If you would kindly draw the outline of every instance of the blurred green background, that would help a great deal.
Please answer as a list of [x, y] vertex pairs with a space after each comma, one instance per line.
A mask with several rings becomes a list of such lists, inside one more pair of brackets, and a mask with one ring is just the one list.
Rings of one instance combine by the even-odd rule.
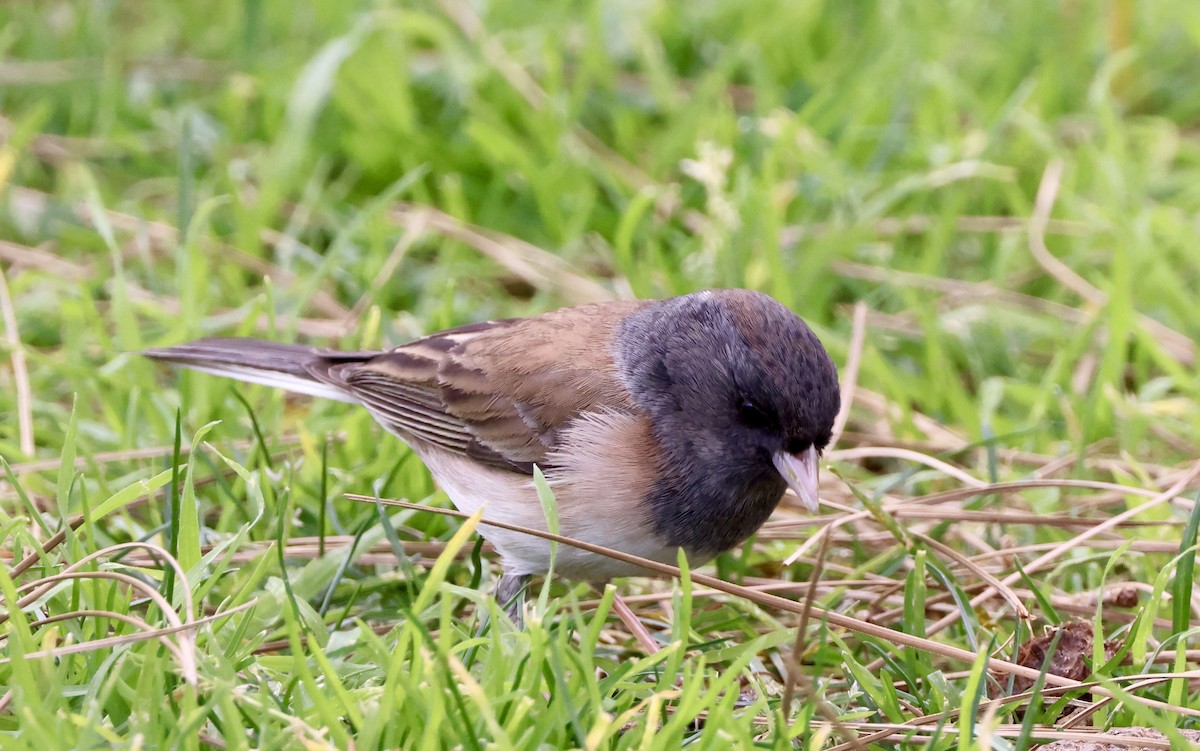
[[[745, 286], [769, 292], [809, 320], [843, 367], [851, 347], [855, 305], [859, 305], [865, 344], [843, 449], [888, 444], [938, 455], [987, 482], [1051, 474], [1159, 491], [1196, 458], [1200, 380], [1200, 3], [1147, 0], [918, 0], [913, 2], [392, 2], [10, 0], [0, 5], [0, 454], [15, 468], [4, 489], [6, 547], [24, 552], [47, 531], [170, 464], [178, 408], [185, 449], [211, 419], [214, 446], [250, 469], [271, 511], [237, 540], [283, 544], [288, 535], [354, 534], [378, 522], [374, 508], [331, 500], [346, 490], [421, 499], [435, 491], [425, 472], [363, 414], [194, 375], [168, 375], [130, 353], [210, 333], [376, 348], [440, 328], [604, 298], [667, 296], [712, 286]], [[175, 686], [153, 644], [123, 664], [126, 692], [96, 688], [108, 667], [96, 661], [1, 676], [13, 696], [36, 690], [46, 704], [24, 718], [0, 714], [15, 743], [55, 743], [54, 717], [75, 716], [70, 742], [194, 743], [244, 721], [261, 747], [287, 747], [289, 712], [366, 747], [467, 742], [423, 728], [423, 704], [364, 737], [312, 684], [276, 698], [280, 716], [222, 705], [238, 696], [236, 673], [296, 675], [290, 656], [258, 658], [257, 645], [213, 638], [209, 692], [139, 719], [131, 709]], [[203, 593], [212, 608], [236, 591], [321, 606], [305, 628], [386, 623], [414, 601], [386, 573], [319, 558], [297, 598], [272, 584], [285, 567], [257, 552]], [[252, 484], [207, 452], [191, 492], [197, 553], [254, 520]], [[114, 542], [143, 537], [179, 547], [161, 497], [96, 521], [46, 572]], [[731, 606], [697, 616], [693, 641], [748, 643], [745, 659], [780, 645], [783, 622]], [[588, 745], [584, 720], [601, 703], [585, 683], [561, 683], [528, 747]], [[938, 473], [912, 474], [894, 458], [831, 457], [841, 475], [870, 493], [918, 493], [956, 486]], [[344, 638], [368, 663], [339, 662], [328, 672], [376, 712], [388, 651], [365, 627]], [[718, 569], [729, 576], [773, 575], [804, 582], [812, 569], [779, 569], [796, 540], [772, 543]], [[732, 704], [670, 704], [680, 721], [653, 743], [699, 742], [706, 712], [711, 727], [737, 715]], [[1102, 556], [1055, 571], [1039, 582], [1065, 596], [1102, 586], [1109, 571]], [[832, 554], [853, 572], [905, 577], [899, 559], [859, 540]], [[456, 525], [410, 513], [401, 536], [445, 541]], [[1024, 499], [1033, 512], [1073, 516], [1074, 497], [1042, 489]], [[1023, 527], [995, 544], [1060, 543], [1073, 532]], [[1154, 582], [1167, 558], [1147, 555], [1119, 570], [1136, 583]], [[743, 654], [719, 653], [710, 666], [781, 674], [780, 662], [739, 663]], [[852, 714], [875, 696], [831, 683], [830, 701]], [[649, 700], [636, 686], [612, 688], [611, 717]], [[287, 637], [288, 622], [255, 615], [260, 640]], [[597, 748], [634, 744], [634, 732], [597, 729]], [[512, 654], [492, 653], [488, 676], [514, 676]], [[908, 696], [932, 712], [957, 694]], [[464, 738], [486, 726], [484, 714], [458, 718]], [[499, 701], [513, 686], [484, 680], [480, 695]], [[1173, 546], [1179, 528], [1138, 533]], [[738, 739], [755, 736], [753, 722], [723, 726]], [[1005, 642], [1013, 625], [978, 621]], [[78, 473], [60, 472], [58, 459], [80, 457]], [[1156, 511], [1149, 520], [1181, 522], [1183, 512]], [[457, 586], [473, 578], [469, 565], [451, 569]], [[779, 696], [747, 714], [771, 718]], [[948, 638], [974, 645], [977, 635], [953, 630]]]

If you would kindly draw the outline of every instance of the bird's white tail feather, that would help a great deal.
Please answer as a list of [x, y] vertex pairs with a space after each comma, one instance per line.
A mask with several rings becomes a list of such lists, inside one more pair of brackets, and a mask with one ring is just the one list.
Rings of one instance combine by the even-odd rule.
[[249, 383], [264, 385], [306, 395], [357, 404], [358, 400], [334, 386], [298, 376], [276, 371], [229, 364], [209, 363], [177, 362], [177, 364], [188, 369], [229, 378]]

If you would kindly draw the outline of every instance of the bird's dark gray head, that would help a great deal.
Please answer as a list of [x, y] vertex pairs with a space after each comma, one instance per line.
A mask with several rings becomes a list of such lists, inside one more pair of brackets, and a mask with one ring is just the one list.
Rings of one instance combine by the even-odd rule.
[[650, 501], [656, 530], [670, 542], [696, 553], [713, 554], [737, 544], [764, 523], [789, 484], [810, 508], [816, 507], [816, 458], [829, 442], [840, 401], [836, 367], [814, 333], [797, 315], [767, 295], [744, 290], [712, 290], [666, 300], [638, 311], [621, 323], [615, 355], [623, 380], [649, 415], [666, 464]]

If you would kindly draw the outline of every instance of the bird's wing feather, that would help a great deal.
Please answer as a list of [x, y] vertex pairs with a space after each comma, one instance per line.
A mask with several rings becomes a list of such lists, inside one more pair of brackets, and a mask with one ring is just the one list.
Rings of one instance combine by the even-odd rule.
[[[408, 440], [413, 440], [465, 455], [473, 438], [464, 422], [446, 411], [437, 377], [438, 369], [447, 352], [466, 338], [487, 327], [481, 324], [472, 325], [418, 339], [360, 362], [340, 363], [317, 359], [309, 365], [309, 374], [318, 381], [332, 385], [351, 396], [369, 410], [375, 419], [390, 431]], [[501, 327], [507, 322], [488, 322]]]
[[610, 342], [615, 323], [645, 302], [617, 302], [592, 305], [588, 315], [551, 313], [532, 318], [474, 324], [419, 339], [362, 362], [317, 366], [314, 377], [342, 388], [366, 406], [381, 423], [397, 434], [463, 455], [501, 469], [531, 474], [533, 464], [545, 465], [558, 445], [560, 431], [580, 414], [595, 409], [626, 411], [635, 409], [613, 366]]

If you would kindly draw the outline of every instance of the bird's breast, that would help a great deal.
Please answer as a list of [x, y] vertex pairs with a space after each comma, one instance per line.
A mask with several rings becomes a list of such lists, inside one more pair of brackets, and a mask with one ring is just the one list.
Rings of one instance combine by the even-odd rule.
[[[559, 531], [562, 535], [637, 556], [674, 564], [677, 548], [656, 533], [647, 501], [659, 470], [656, 449], [644, 417], [629, 412], [597, 411], [581, 415], [560, 432], [557, 448], [548, 456], [544, 472], [553, 494]], [[547, 518], [530, 476], [481, 465], [464, 456], [435, 448], [418, 451], [441, 487], [459, 510], [470, 513], [482, 508], [484, 518], [546, 531]], [[509, 573], [540, 574], [548, 570], [551, 553], [549, 543], [541, 538], [484, 524], [480, 532], [496, 547]], [[562, 545], [556, 551], [555, 571], [570, 578], [600, 581], [617, 576], [647, 573], [642, 569], [593, 553]]]

